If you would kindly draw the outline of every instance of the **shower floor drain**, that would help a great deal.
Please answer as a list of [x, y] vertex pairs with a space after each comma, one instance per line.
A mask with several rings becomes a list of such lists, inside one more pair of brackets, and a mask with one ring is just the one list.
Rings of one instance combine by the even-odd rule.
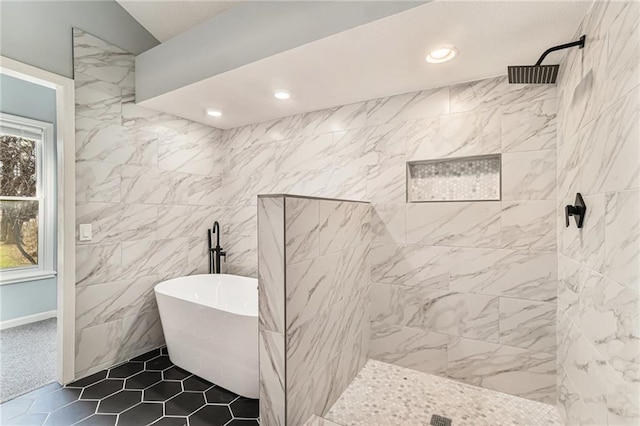
[[430, 425], [435, 426], [451, 426], [452, 424], [452, 420], [448, 418], [434, 414], [433, 414], [430, 421]]

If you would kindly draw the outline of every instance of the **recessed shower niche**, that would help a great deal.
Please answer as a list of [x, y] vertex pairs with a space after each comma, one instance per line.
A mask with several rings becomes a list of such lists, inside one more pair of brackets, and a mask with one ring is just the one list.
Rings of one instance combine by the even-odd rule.
[[501, 154], [417, 161], [407, 162], [407, 202], [473, 201], [495, 201], [501, 199]]

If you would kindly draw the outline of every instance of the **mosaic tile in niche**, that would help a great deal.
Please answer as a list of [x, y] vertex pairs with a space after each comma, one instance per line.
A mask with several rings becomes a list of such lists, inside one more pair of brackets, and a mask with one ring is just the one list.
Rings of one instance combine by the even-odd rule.
[[409, 201], [449, 201], [472, 200], [500, 200], [500, 156], [496, 155], [454, 159], [438, 161], [422, 161], [408, 163], [408, 187]]

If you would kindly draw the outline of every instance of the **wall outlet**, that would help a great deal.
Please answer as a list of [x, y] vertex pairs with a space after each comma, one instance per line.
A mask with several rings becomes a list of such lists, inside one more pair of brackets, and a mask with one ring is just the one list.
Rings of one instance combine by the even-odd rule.
[[92, 225], [90, 224], [80, 224], [79, 227], [79, 240], [82, 241], [91, 241], [92, 239]]

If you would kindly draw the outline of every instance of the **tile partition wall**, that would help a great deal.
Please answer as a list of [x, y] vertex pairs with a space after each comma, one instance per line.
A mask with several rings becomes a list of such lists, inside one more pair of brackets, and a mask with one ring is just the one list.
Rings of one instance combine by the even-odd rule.
[[558, 218], [565, 205], [573, 203], [577, 191], [582, 193], [588, 208], [583, 229], [578, 230], [573, 222], [568, 229], [559, 223], [558, 243], [559, 273], [558, 313], [558, 383], [560, 412], [568, 425], [638, 425], [640, 421], [640, 190], [640, 2], [595, 2], [575, 36], [586, 35], [585, 49], [570, 51], [562, 64], [558, 85]]
[[347, 387], [366, 361], [369, 343], [370, 273], [369, 261], [371, 208], [369, 203], [323, 199], [283, 195], [259, 196], [258, 202], [260, 333], [261, 421], [269, 425], [301, 425], [314, 415], [324, 415]]
[[[556, 242], [556, 87], [545, 85], [527, 86], [507, 84], [504, 77], [405, 94], [348, 105], [224, 131], [225, 162], [224, 189], [226, 244], [230, 272], [256, 276], [256, 194], [291, 193], [333, 198], [367, 200], [372, 202], [372, 335], [370, 356], [376, 359], [545, 402], [555, 402], [555, 342], [557, 269]], [[405, 184], [406, 161], [485, 155], [502, 154], [502, 201], [406, 204]]]
[[113, 365], [163, 344], [162, 332], [152, 287], [161, 280], [191, 273], [208, 271], [205, 231], [219, 215], [215, 207], [220, 191], [220, 154], [221, 131], [201, 124], [136, 106], [134, 102], [134, 56], [108, 43], [79, 30], [74, 30], [74, 65], [76, 89], [76, 174], [77, 223], [93, 223], [93, 240], [88, 242], [77, 241], [76, 300], [76, 375], [80, 377]]

